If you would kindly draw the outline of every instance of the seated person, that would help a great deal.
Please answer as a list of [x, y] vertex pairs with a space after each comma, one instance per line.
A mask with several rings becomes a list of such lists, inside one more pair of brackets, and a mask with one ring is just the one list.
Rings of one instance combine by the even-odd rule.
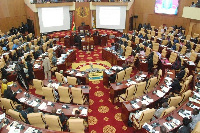
[[172, 65], [172, 69], [177, 70], [179, 70], [181, 67], [181, 60], [179, 56], [178, 56], [176, 60]]
[[182, 80], [183, 76], [184, 78], [185, 72], [185, 67], [183, 66], [182, 65], [181, 70], [180, 72], [176, 74], [176, 77], [179, 81]]
[[56, 66], [57, 60], [56, 54], [57, 53], [53, 52], [52, 61], [53, 66]]
[[[73, 117], [68, 118], [70, 119], [83, 119], [79, 117], [80, 113], [80, 111], [76, 110], [75, 112], [75, 116]], [[88, 127], [88, 125], [86, 121], [84, 119], [83, 124], [86, 126], [84, 127]], [[67, 126], [69, 126], [69, 121], [67, 121]]]
[[131, 54], [126, 60], [126, 64], [127, 62], [128, 66], [134, 66], [134, 59], [136, 54], [134, 53], [136, 52], [132, 52], [132, 56]]
[[164, 110], [168, 108], [168, 104], [169, 103], [165, 102], [163, 103], [161, 108], [157, 109], [154, 115], [156, 118], [160, 118], [160, 117]]
[[[27, 116], [28, 113], [25, 109], [24, 111], [21, 105], [18, 105], [15, 110], [16, 111], [20, 113], [21, 113], [22, 116], [25, 120], [28, 125], [29, 123]], [[29, 111], [29, 113], [30, 113], [30, 112]]]
[[111, 44], [110, 50], [114, 50], [115, 52], [115, 45], [116, 44], [112, 43]]
[[130, 113], [129, 117], [129, 121], [133, 122], [132, 121], [132, 117], [136, 117], [134, 118], [139, 119], [142, 113], [143, 112], [147, 110], [149, 110], [149, 108], [147, 108], [145, 104], [142, 104], [141, 109], [139, 112], [134, 113]]
[[1, 67], [2, 79], [7, 79], [8, 75], [12, 74], [7, 72], [9, 71], [5, 70], [7, 69], [7, 65], [5, 65], [2, 69]]
[[177, 133], [190, 133], [191, 131], [191, 129], [189, 125], [190, 124], [190, 120], [189, 119], [185, 117], [185, 119], [184, 117], [182, 123], [183, 121], [183, 125], [178, 129]]
[[13, 50], [18, 47], [19, 47], [19, 44], [17, 43], [15, 43], [12, 48], [12, 50]]
[[12, 83], [14, 82], [9, 82], [5, 79], [2, 80], [1, 91], [2, 96], [3, 95], [5, 90], [7, 89], [8, 85], [14, 84]]
[[118, 69], [117, 69], [114, 74], [112, 74], [109, 78], [110, 83], [114, 83], [116, 79], [117, 73], [121, 71]]
[[200, 121], [200, 115], [199, 110], [195, 108], [194, 110], [193, 108], [191, 120], [190, 127], [192, 130], [194, 129], [198, 121]]
[[14, 92], [12, 91], [10, 86], [7, 86], [7, 90], [4, 91], [4, 98], [6, 98], [14, 101], [18, 103], [20, 103], [16, 97], [17, 93], [16, 92], [12, 93]]
[[175, 77], [171, 85], [172, 88], [169, 90], [173, 93], [179, 94], [181, 89], [181, 86], [179, 80], [176, 78]]
[[66, 46], [63, 46], [63, 47], [60, 52], [62, 54], [66, 54]]
[[[60, 121], [61, 122], [63, 126], [63, 130], [66, 130], [66, 124], [64, 122], [68, 119], [64, 114], [62, 110], [61, 109], [61, 114], [59, 115]], [[51, 112], [52, 115], [58, 115], [56, 113], [56, 109], [54, 107]]]
[[141, 32], [138, 36], [139, 38], [143, 38], [143, 34]]

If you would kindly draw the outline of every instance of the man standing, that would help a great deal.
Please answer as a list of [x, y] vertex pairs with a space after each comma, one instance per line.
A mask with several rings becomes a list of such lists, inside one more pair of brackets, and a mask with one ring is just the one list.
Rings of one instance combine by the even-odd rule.
[[43, 61], [42, 66], [44, 67], [45, 79], [47, 79], [47, 75], [48, 75], [48, 79], [51, 79], [51, 70], [50, 72], [51, 68], [50, 64], [51, 66], [50, 59], [46, 56], [47, 57], [43, 56]]

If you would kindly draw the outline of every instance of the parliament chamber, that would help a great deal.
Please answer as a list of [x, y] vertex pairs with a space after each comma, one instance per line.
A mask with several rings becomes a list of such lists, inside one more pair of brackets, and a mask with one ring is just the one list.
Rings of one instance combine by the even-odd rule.
[[0, 80], [1, 86], [0, 105], [0, 133], [54, 133], [66, 132], [80, 133], [84, 132], [89, 133], [187, 133], [200, 133], [200, 127], [200, 19], [198, 13], [200, 10], [200, 0], [196, 2], [192, 0], [187, 1], [171, 0], [167, 1], [163, 0], [159, 1], [155, 0], [151, 1], [141, 0], [102, 0], [86, 1], [78, 0], [74, 1], [62, 0], [2, 0], [0, 7], [0, 39]]

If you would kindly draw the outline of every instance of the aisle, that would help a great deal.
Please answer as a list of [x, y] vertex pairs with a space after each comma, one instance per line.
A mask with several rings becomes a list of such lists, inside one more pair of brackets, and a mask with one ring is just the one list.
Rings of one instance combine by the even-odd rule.
[[[90, 133], [133, 133], [133, 128], [127, 127], [123, 124], [121, 117], [121, 109], [118, 107], [112, 104], [110, 100], [109, 90], [110, 89], [103, 86], [103, 82], [102, 80], [99, 80], [95, 81], [90, 81], [89, 84], [91, 88], [89, 96], [89, 103], [90, 105], [88, 121], [89, 125], [89, 129]], [[77, 63], [80, 62], [93, 62], [102, 60], [102, 47], [96, 47], [94, 51], [90, 54], [85, 54], [87, 53], [80, 50], [77, 50]]]

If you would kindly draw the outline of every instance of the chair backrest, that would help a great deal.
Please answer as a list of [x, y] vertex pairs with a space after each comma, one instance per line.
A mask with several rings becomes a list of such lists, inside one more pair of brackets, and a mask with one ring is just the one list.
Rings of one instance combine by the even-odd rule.
[[58, 82], [63, 83], [64, 83], [64, 77], [61, 73], [55, 72], [56, 78], [58, 81]]
[[151, 36], [155, 36], [155, 31], [151, 31]]
[[180, 103], [180, 105], [184, 102], [192, 95], [192, 91], [190, 90], [187, 91], [182, 94], [182, 99]]
[[198, 122], [197, 123], [195, 127], [191, 133], [200, 133], [200, 121]]
[[192, 52], [190, 56], [190, 60], [194, 62], [195, 62], [197, 57], [197, 53], [196, 52]]
[[11, 50], [14, 44], [12, 43], [14, 42], [9, 42], [8, 45], [10, 50]]
[[157, 77], [153, 77], [149, 79], [147, 85], [146, 90], [147, 88], [147, 92], [149, 92], [153, 90], [156, 85], [158, 80]]
[[42, 112], [38, 112], [40, 113], [31, 113], [27, 114], [27, 117], [30, 124], [36, 127], [43, 128], [45, 128], [45, 118], [44, 120]]
[[124, 55], [125, 51], [125, 46], [123, 45], [121, 45], [121, 49], [123, 50], [122, 55]]
[[193, 34], [193, 38], [199, 37], [199, 34], [195, 33]]
[[12, 100], [5, 98], [1, 98], [1, 105], [5, 110], [6, 108], [6, 113], [7, 113], [9, 109], [16, 109], [16, 108]]
[[170, 63], [174, 63], [177, 57], [177, 53], [171, 52], [169, 60]]
[[137, 83], [136, 86], [136, 90], [135, 97], [138, 97], [143, 95], [146, 87], [146, 82], [139, 82], [141, 83]]
[[182, 94], [188, 90], [190, 81], [188, 80], [186, 80], [182, 86], [180, 93], [181, 94]]
[[189, 73], [189, 69], [187, 68], [185, 68], [185, 74], [182, 79], [184, 81], [185, 81]]
[[157, 53], [155, 52], [154, 51], [153, 60], [153, 65], [157, 65], [159, 60], [159, 57]]
[[162, 76], [162, 69], [159, 69], [158, 74], [158, 80], [157, 85], [160, 81]]
[[179, 51], [180, 47], [180, 44], [178, 43], [174, 44], [176, 45], [176, 51]]
[[200, 44], [197, 44], [195, 50], [195, 52], [199, 53], [200, 49]]
[[126, 59], [130, 54], [131, 56], [132, 51], [132, 47], [128, 46], [127, 45], [125, 55]]
[[67, 80], [68, 84], [73, 85], [77, 85], [77, 79], [78, 78], [74, 77], [67, 76]]
[[51, 115], [45, 114], [45, 119], [47, 126], [48, 124], [48, 129], [51, 130], [58, 131], [62, 131], [62, 127], [63, 127], [60, 120], [59, 116], [53, 115]]
[[72, 87], [71, 89], [73, 101], [73, 103], [80, 104], [84, 104], [84, 98], [83, 100], [84, 96], [83, 98], [83, 93], [81, 88]]
[[39, 95], [43, 95], [42, 87], [44, 86], [43, 83], [43, 81], [42, 80], [34, 79], [33, 80], [33, 86], [36, 90], [35, 89], [35, 93]]
[[153, 43], [153, 49], [152, 47], [153, 51], [154, 51], [158, 52], [159, 48], [159, 43]]
[[127, 68], [125, 69], [125, 73], [124, 80], [126, 80], [130, 78], [130, 75], [132, 71], [132, 67]]
[[116, 77], [116, 81], [114, 82], [122, 82], [124, 78], [125, 74], [125, 71], [123, 70], [119, 72], [118, 72]]
[[11, 109], [9, 109], [7, 114], [13, 118], [19, 121], [26, 122], [24, 118], [22, 117], [21, 113], [18, 112]]
[[144, 124], [146, 121], [147, 123], [151, 121], [150, 120], [153, 116], [155, 112], [155, 109], [148, 109], [150, 110], [143, 111], [139, 119], [140, 123], [140, 124]]
[[183, 54], [183, 56], [186, 52], [187, 48], [184, 44], [184, 46], [182, 46], [182, 48], [180, 52], [180, 54]]
[[68, 119], [69, 127], [70, 132], [80, 133], [84, 133], [85, 126], [84, 125], [84, 119]]
[[160, 117], [161, 119], [164, 115], [165, 116], [170, 113], [176, 109], [174, 106], [172, 106], [168, 108], [163, 111]]
[[174, 106], [172, 107], [177, 107], [179, 103], [180, 103], [182, 99], [181, 96], [178, 96], [174, 97], [170, 97], [168, 101], [168, 105], [171, 107]]
[[162, 45], [167, 45], [168, 44], [168, 40], [162, 40]]
[[126, 101], [128, 101], [134, 99], [134, 95], [136, 91], [136, 89], [135, 85], [132, 85], [126, 89], [126, 99], [125, 97]]
[[147, 47], [146, 48], [145, 56], [149, 56], [149, 55], [151, 52], [151, 48]]
[[161, 55], [164, 59], [166, 57], [167, 53], [166, 49], [164, 48], [162, 51]]
[[56, 98], [55, 97], [53, 88], [46, 87], [42, 87], [43, 95], [44, 97], [45, 95], [45, 99], [53, 102], [56, 102]]
[[59, 100], [60, 102], [69, 103], [71, 102], [71, 99], [69, 89], [68, 87], [60, 86], [58, 88], [58, 92], [60, 97]]
[[135, 44], [139, 44], [140, 43], [140, 39], [138, 38], [139, 37], [135, 38]]

